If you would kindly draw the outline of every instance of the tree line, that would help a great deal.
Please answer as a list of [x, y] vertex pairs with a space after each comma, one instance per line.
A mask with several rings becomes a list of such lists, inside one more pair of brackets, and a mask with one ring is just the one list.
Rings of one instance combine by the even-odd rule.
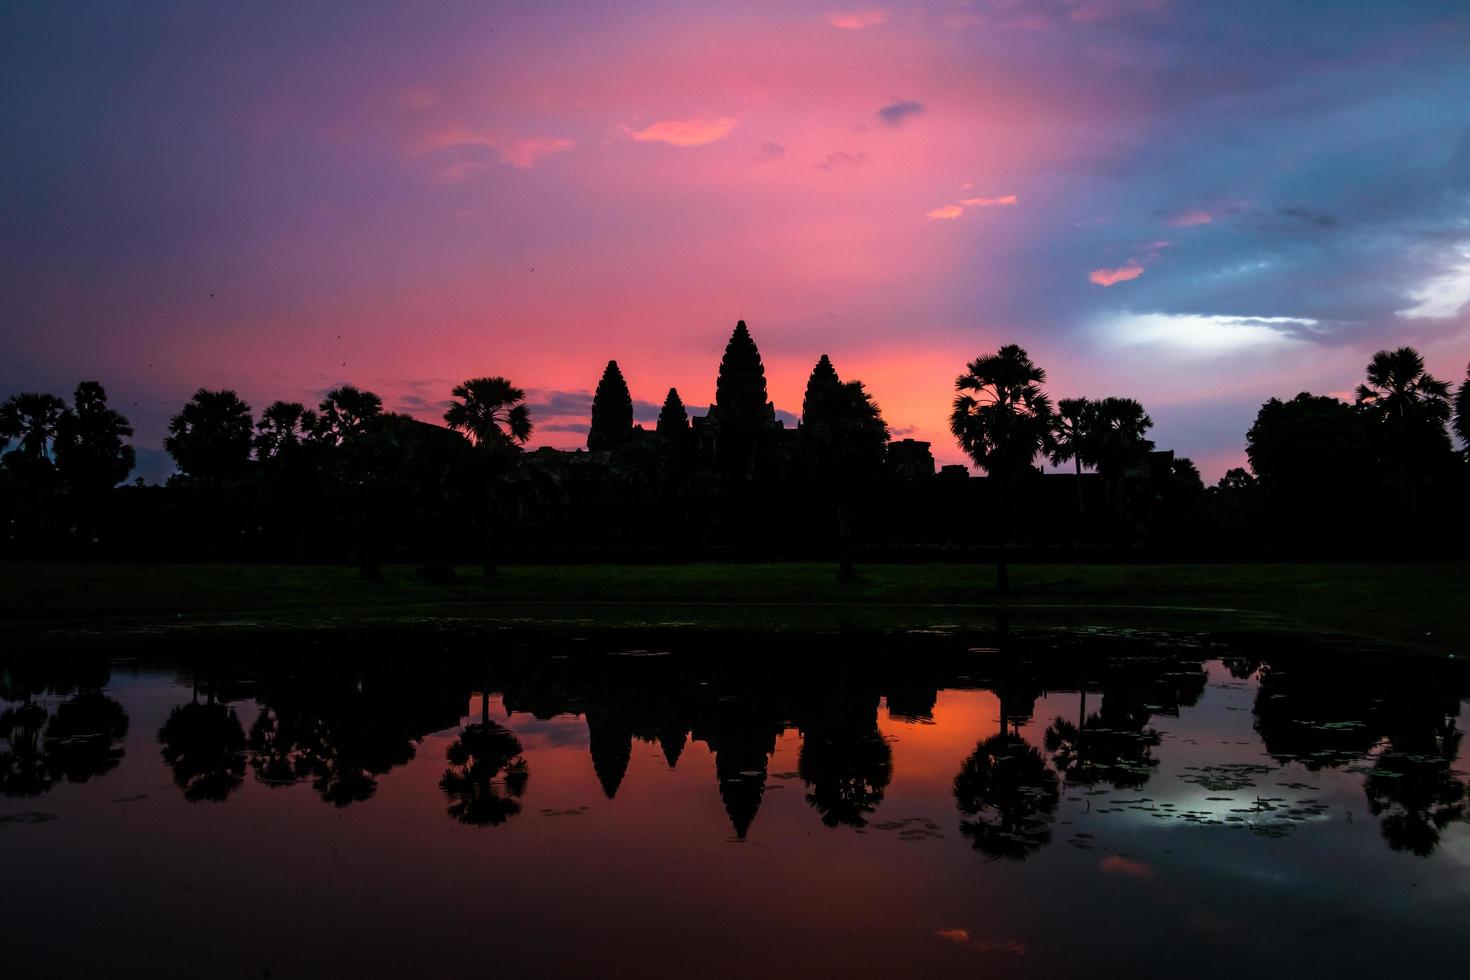
[[[1363, 546], [1413, 548], [1434, 533], [1464, 535], [1468, 453], [1455, 451], [1451, 431], [1470, 446], [1470, 370], [1458, 390], [1427, 373], [1422, 357], [1410, 347], [1374, 354], [1352, 402], [1310, 393], [1265, 402], [1246, 436], [1249, 468], [1234, 468], [1208, 489], [1190, 460], [1156, 452], [1150, 415], [1131, 397], [1049, 397], [1045, 371], [1015, 344], [974, 359], [955, 380], [949, 427], [959, 447], [991, 479], [966, 481], [950, 470], [934, 478], [932, 459], [919, 443], [893, 441], [879, 406], [860, 380], [842, 379], [826, 354], [812, 368], [796, 429], [775, 421], [758, 352], [742, 321], [729, 342], [709, 415], [692, 418], [672, 388], [651, 431], [634, 424], [630, 391], [617, 362], [610, 362], [593, 397], [587, 452], [525, 449], [535, 426], [525, 391], [501, 376], [476, 377], [453, 387], [441, 427], [385, 410], [378, 394], [345, 384], [314, 405], [276, 400], [257, 415], [234, 391], [199, 389], [170, 421], [164, 446], [179, 471], [162, 487], [120, 486], [135, 466], [131, 426], [95, 380], [78, 384], [70, 403], [52, 394], [19, 393], [0, 404], [0, 504], [6, 553], [88, 555], [355, 560], [370, 577], [386, 557], [427, 561], [426, 574], [446, 575], [473, 550], [491, 575], [499, 553], [552, 545], [580, 554], [639, 547], [751, 547], [785, 555], [798, 546], [835, 557], [841, 574], [852, 575], [855, 549], [980, 546], [994, 549], [1004, 590], [1009, 546], [1114, 546], [1144, 539], [1203, 543], [1248, 540], [1330, 543], [1357, 536]], [[1047, 462], [1067, 475], [1042, 477]]]
[[[280, 636], [238, 655], [227, 645], [201, 662], [180, 666], [174, 687], [191, 693], [171, 709], [156, 734], [157, 750], [184, 800], [220, 804], [234, 797], [252, 776], [267, 787], [308, 785], [323, 803], [342, 809], [372, 800], [384, 775], [415, 760], [433, 732], [457, 731], [443, 754], [420, 762], [439, 769], [444, 813], [462, 824], [496, 827], [519, 815], [528, 779], [540, 778], [516, 734], [514, 717], [580, 717], [595, 779], [609, 801], [625, 786], [637, 743], [656, 746], [671, 770], [694, 741], [706, 744], [725, 811], [738, 838], [747, 837], [761, 806], [778, 740], [793, 729], [801, 736], [795, 773], [816, 816], [828, 827], [866, 828], [879, 812], [895, 773], [894, 753], [880, 725], [880, 704], [891, 724], [933, 724], [940, 691], [958, 688], [993, 692], [999, 721], [959, 763], [952, 784], [962, 837], [988, 858], [1023, 860], [1050, 844], [1062, 798], [1104, 789], [1142, 791], [1160, 769], [1161, 732], [1154, 725], [1197, 706], [1211, 677], [1202, 658], [1164, 656], [1123, 639], [1077, 645], [987, 636], [1008, 646], [1005, 654], [978, 659], [967, 651], [976, 638], [928, 637], [882, 653], [849, 650], [840, 637], [817, 642], [841, 647], [847, 658], [814, 657], [811, 637], [773, 639], [754, 655], [743, 638], [701, 638], [697, 655], [658, 635], [649, 645], [674, 652], [641, 663], [596, 649], [548, 661], [544, 635], [510, 635], [490, 660], [461, 652], [480, 648], [473, 642], [451, 644], [452, 655], [404, 659], [395, 636], [381, 646], [357, 637], [352, 655], [317, 641], [305, 652]], [[1301, 652], [1258, 647], [1222, 658], [1233, 678], [1256, 686], [1251, 723], [1262, 751], [1274, 764], [1299, 764], [1313, 773], [1356, 772], [1384, 840], [1391, 848], [1428, 856], [1466, 812], [1470, 786], [1455, 765], [1462, 736], [1455, 721], [1467, 676], [1428, 661], [1402, 665], [1387, 677], [1367, 666], [1304, 660]], [[0, 799], [40, 798], [60, 785], [105, 777], [124, 759], [131, 720], [124, 705], [109, 695], [110, 669], [105, 657], [51, 654], [13, 659], [0, 674]], [[1285, 831], [1310, 801], [1250, 803], [1258, 832]], [[1222, 827], [1241, 818], [1201, 811], [1165, 817]], [[508, 718], [503, 724], [490, 717], [494, 693]], [[1185, 777], [1202, 785], [1223, 775], [1197, 771]], [[1076, 691], [1075, 707], [1062, 711], [1058, 693]]]

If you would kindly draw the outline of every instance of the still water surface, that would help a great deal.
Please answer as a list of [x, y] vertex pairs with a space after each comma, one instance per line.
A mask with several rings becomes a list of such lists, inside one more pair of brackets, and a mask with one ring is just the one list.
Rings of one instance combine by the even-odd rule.
[[1470, 683], [1447, 665], [1161, 637], [772, 636], [698, 633], [603, 634], [431, 629], [153, 642], [120, 650], [0, 657], [0, 973], [6, 976], [455, 976], [473, 972], [517, 976], [1143, 976], [1404, 976], [1420, 969], [1459, 974], [1470, 960], [1470, 802], [1460, 723]]

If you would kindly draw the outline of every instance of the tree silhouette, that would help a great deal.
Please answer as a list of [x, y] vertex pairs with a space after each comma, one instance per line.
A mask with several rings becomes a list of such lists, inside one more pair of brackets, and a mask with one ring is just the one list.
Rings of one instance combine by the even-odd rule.
[[1466, 367], [1466, 379], [1460, 386], [1456, 395], [1453, 426], [1456, 433], [1466, 448], [1466, 452], [1470, 455], [1470, 365]]
[[383, 413], [381, 398], [373, 392], [360, 389], [352, 385], [343, 385], [330, 391], [319, 405], [316, 424], [318, 434], [329, 445], [336, 447], [351, 444], [371, 431]]
[[828, 500], [835, 514], [838, 535], [839, 577], [846, 580], [855, 577], [851, 547], [856, 498], [881, 472], [890, 432], [878, 406], [859, 381], [841, 382], [827, 355], [823, 355], [812, 372], [803, 402], [801, 429], [804, 458], [820, 494]]
[[1379, 818], [1380, 833], [1392, 849], [1427, 856], [1436, 849], [1443, 831], [1451, 823], [1460, 820], [1466, 813], [1467, 787], [1452, 769], [1462, 735], [1452, 724], [1437, 730], [1422, 730], [1390, 737], [1388, 748], [1377, 756], [1364, 784], [1370, 812]]
[[319, 437], [319, 421], [316, 413], [297, 402], [276, 401], [265, 409], [256, 425], [254, 444], [256, 459], [261, 464], [266, 491], [282, 525], [294, 528], [294, 556], [298, 561], [305, 556], [307, 524], [320, 505], [319, 471], [324, 444]]
[[1007, 345], [994, 354], [977, 357], [955, 381], [956, 394], [950, 418], [950, 429], [964, 452], [996, 481], [997, 563], [997, 590], [1003, 595], [1009, 588], [1006, 548], [1009, 501], [1016, 477], [1030, 469], [1037, 456], [1049, 448], [1051, 403], [1041, 386], [1047, 376], [1018, 345]]
[[265, 463], [287, 458], [315, 434], [318, 424], [318, 418], [315, 412], [306, 408], [300, 402], [287, 402], [278, 400], [270, 404], [262, 413], [257, 423], [253, 444], [257, 460]]
[[19, 441], [17, 448], [6, 453], [5, 462], [13, 469], [49, 465], [49, 458], [61, 419], [66, 407], [64, 402], [55, 395], [31, 392], [13, 395], [0, 406], [0, 436]]
[[243, 472], [248, 464], [252, 445], [252, 420], [250, 407], [231, 390], [212, 391], [201, 387], [177, 415], [171, 418], [164, 447], [185, 477], [197, 485], [204, 498], [207, 521], [207, 537], [210, 555], [218, 553], [220, 533], [219, 526], [225, 486]]
[[118, 765], [124, 756], [122, 742], [128, 733], [129, 719], [120, 703], [97, 690], [84, 690], [57, 706], [46, 727], [45, 742], [52, 769], [70, 782], [79, 783], [110, 771]]
[[26, 702], [0, 710], [0, 797], [32, 797], [41, 795], [50, 789], [56, 778], [50, 756], [44, 749], [42, 734], [48, 715], [45, 707], [27, 698]]
[[1094, 454], [1096, 404], [1086, 398], [1064, 398], [1059, 400], [1051, 420], [1051, 443], [1048, 456], [1053, 464], [1059, 466], [1069, 461], [1073, 463], [1077, 498], [1077, 524], [1079, 539], [1084, 530], [1086, 515], [1084, 487], [1081, 478], [1083, 465], [1095, 465]]
[[1128, 512], [1125, 480], [1128, 470], [1146, 460], [1155, 444], [1144, 435], [1154, 424], [1137, 400], [1119, 397], [1107, 397], [1096, 403], [1094, 454], [1099, 472], [1103, 476], [1113, 521], [1120, 532], [1126, 534]]
[[1101, 711], [1089, 714], [1086, 710], [1086, 687], [1079, 692], [1079, 712], [1077, 722], [1058, 716], [1046, 730], [1043, 741], [1046, 751], [1051, 754], [1054, 767], [1066, 783], [1087, 786], [1106, 783], [1116, 788], [1137, 788], [1146, 784], [1158, 763], [1151, 751], [1162, 741], [1159, 732], [1148, 726], [1149, 714], [1135, 698], [1130, 698], [1126, 687], [1115, 686], [1104, 691]]
[[1389, 470], [1399, 492], [1401, 516], [1412, 535], [1418, 528], [1419, 489], [1425, 477], [1452, 450], [1446, 428], [1451, 412], [1449, 384], [1427, 373], [1422, 356], [1410, 347], [1375, 352], [1366, 369], [1366, 382], [1357, 386], [1356, 403], [1371, 421], [1373, 438], [1382, 464]]
[[356, 554], [361, 576], [370, 580], [379, 577], [379, 564], [377, 534], [389, 486], [401, 470], [404, 461], [395, 440], [396, 430], [387, 427], [380, 396], [348, 384], [329, 391], [318, 407], [315, 434], [327, 453], [325, 473], [333, 489], [351, 516]]
[[832, 716], [805, 727], [798, 759], [798, 772], [807, 788], [806, 800], [818, 813], [826, 826], [866, 827], [867, 819], [881, 804], [892, 775], [892, 750], [876, 725], [876, 701], [840, 706]]
[[178, 414], [171, 418], [164, 446], [182, 473], [208, 487], [216, 488], [237, 475], [247, 466], [253, 443], [251, 409], [232, 391], [199, 388]]
[[519, 799], [524, 793], [528, 779], [528, 769], [519, 740], [511, 731], [483, 717], [480, 723], [468, 725], [446, 752], [447, 766], [439, 785], [449, 799], [448, 814], [461, 823], [478, 826], [499, 826], [521, 811]]
[[1057, 777], [1036, 749], [1014, 734], [999, 734], [982, 741], [957, 774], [952, 788], [958, 808], [966, 819], [961, 820], [960, 831], [985, 857], [1024, 860], [1051, 841], [1051, 826], [1059, 799]]
[[103, 494], [125, 479], [134, 466], [135, 458], [134, 448], [123, 440], [133, 436], [133, 430], [125, 417], [108, 407], [106, 393], [97, 381], [80, 382], [75, 391], [73, 407], [62, 412], [57, 424], [54, 451], [57, 468], [70, 489], [91, 508]]
[[1370, 472], [1373, 466], [1368, 420], [1362, 412], [1335, 398], [1303, 392], [1286, 402], [1273, 398], [1262, 405], [1247, 435], [1247, 457], [1258, 479], [1270, 515], [1277, 521], [1277, 533], [1336, 537], [1344, 523], [1355, 519], [1359, 481], [1348, 476]]
[[443, 419], [451, 429], [466, 434], [476, 449], [476, 473], [483, 502], [484, 568], [485, 576], [493, 576], [496, 570], [494, 546], [495, 485], [505, 468], [506, 461], [518, 455], [521, 446], [529, 440], [533, 426], [524, 391], [502, 376], [493, 376], [466, 380], [452, 389], [453, 400]]
[[213, 696], [205, 703], [194, 701], [174, 707], [158, 733], [164, 761], [171, 769], [175, 783], [183, 790], [185, 799], [191, 802], [222, 802], [241, 785], [246, 768], [246, 735], [233, 708], [213, 700]]
[[616, 361], [610, 359], [598, 384], [591, 407], [590, 424], [587, 439], [588, 448], [593, 452], [613, 449], [626, 443], [632, 437], [633, 423], [632, 399], [626, 382]]

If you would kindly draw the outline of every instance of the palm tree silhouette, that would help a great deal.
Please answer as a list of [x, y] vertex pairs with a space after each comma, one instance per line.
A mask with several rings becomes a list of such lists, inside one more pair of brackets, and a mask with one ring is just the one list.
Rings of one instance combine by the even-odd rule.
[[1052, 443], [1048, 456], [1052, 464], [1060, 466], [1069, 461], [1074, 463], [1077, 504], [1077, 517], [1078, 537], [1082, 536], [1085, 526], [1085, 496], [1081, 478], [1083, 465], [1094, 465], [1094, 434], [1097, 405], [1087, 398], [1063, 398], [1058, 401], [1051, 428]]
[[318, 436], [319, 420], [316, 413], [297, 402], [276, 401], [265, 409], [256, 425], [254, 444], [256, 459], [262, 466], [265, 485], [274, 502], [281, 523], [294, 529], [294, 557], [299, 561], [305, 556], [308, 518], [317, 511], [320, 488], [318, 474], [323, 444]]
[[524, 793], [528, 779], [528, 767], [519, 741], [511, 731], [488, 718], [488, 690], [481, 692], [481, 721], [465, 727], [446, 753], [448, 765], [439, 785], [450, 799], [448, 814], [462, 823], [479, 826], [498, 826], [521, 811], [519, 799]]
[[75, 388], [73, 406], [62, 413], [57, 425], [54, 451], [57, 468], [76, 501], [78, 530], [83, 541], [90, 541], [97, 533], [98, 513], [106, 493], [126, 478], [136, 462], [134, 448], [124, 441], [133, 435], [133, 430], [127, 419], [107, 405], [106, 393], [97, 381], [83, 381]]
[[40, 393], [19, 393], [0, 404], [0, 436], [18, 440], [18, 447], [6, 454], [6, 461], [11, 465], [38, 464], [47, 460], [63, 413], [66, 407], [64, 402], [55, 395]]
[[56, 778], [52, 769], [50, 756], [44, 749], [42, 734], [48, 715], [45, 707], [31, 700], [28, 696], [25, 702], [0, 711], [0, 797], [32, 797], [41, 795], [50, 789]]
[[966, 817], [959, 828], [977, 850], [988, 857], [1023, 861], [1051, 841], [1050, 827], [1059, 798], [1057, 777], [1036, 749], [1014, 734], [998, 734], [980, 742], [954, 778], [953, 791], [959, 811]]
[[232, 390], [211, 391], [201, 387], [169, 423], [169, 433], [163, 445], [184, 474], [206, 485], [215, 487], [245, 468], [252, 448], [252, 421], [250, 407]]
[[1128, 513], [1125, 480], [1128, 468], [1144, 461], [1155, 445], [1145, 435], [1154, 423], [1137, 400], [1119, 397], [1107, 397], [1095, 403], [1092, 440], [1094, 461], [1104, 480], [1104, 486], [1113, 520], [1120, 533], [1125, 533]]
[[801, 433], [806, 461], [824, 495], [830, 498], [835, 512], [838, 533], [839, 577], [845, 580], [855, 577], [851, 549], [852, 529], [856, 496], [881, 470], [890, 432], [878, 406], [860, 381], [841, 382], [827, 355], [822, 355], [810, 376], [803, 402]]
[[453, 401], [444, 415], [445, 422], [450, 428], [467, 435], [478, 451], [484, 510], [484, 575], [493, 576], [496, 570], [494, 551], [495, 480], [505, 460], [513, 457], [530, 438], [532, 425], [529, 408], [525, 403], [525, 392], [503, 377], [493, 376], [466, 380], [452, 389]]
[[1411, 535], [1417, 533], [1419, 485], [1438, 459], [1448, 455], [1451, 445], [1445, 428], [1451, 417], [1450, 385], [1428, 374], [1422, 357], [1415, 349], [1406, 346], [1393, 351], [1381, 350], [1375, 353], [1367, 366], [1365, 383], [1357, 386], [1355, 402], [1373, 423], [1381, 457], [1391, 470], [1399, 491], [1401, 516], [1407, 524]]
[[212, 695], [206, 703], [194, 701], [174, 707], [158, 733], [164, 760], [172, 771], [175, 783], [184, 791], [185, 799], [191, 802], [222, 802], [241, 785], [246, 767], [246, 735], [233, 708], [214, 700]]
[[1007, 345], [994, 354], [977, 357], [955, 381], [956, 394], [950, 418], [950, 429], [963, 450], [996, 481], [997, 559], [997, 591], [1004, 594], [1009, 588], [1006, 546], [1009, 499], [1017, 476], [1031, 468], [1036, 457], [1050, 447], [1051, 402], [1040, 386], [1047, 376], [1018, 345]]
[[206, 510], [208, 547], [211, 554], [218, 552], [220, 513], [224, 486], [248, 466], [252, 442], [252, 420], [250, 407], [232, 390], [212, 391], [201, 387], [178, 413], [170, 420], [164, 446], [182, 473], [198, 485], [203, 496]]
[[1453, 425], [1455, 431], [1466, 448], [1467, 456], [1470, 456], [1470, 365], [1466, 367], [1466, 380], [1461, 384], [1455, 399], [1455, 411]]

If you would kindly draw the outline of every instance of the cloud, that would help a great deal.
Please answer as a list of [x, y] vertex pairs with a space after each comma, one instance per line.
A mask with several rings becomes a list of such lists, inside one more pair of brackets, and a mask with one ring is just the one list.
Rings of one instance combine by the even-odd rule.
[[817, 168], [829, 173], [849, 173], [859, 168], [867, 161], [866, 153], [851, 153], [843, 151], [831, 152], [822, 162], [817, 163]]
[[1213, 223], [1214, 216], [1210, 211], [1201, 209], [1190, 209], [1174, 213], [1168, 217], [1167, 223], [1174, 227], [1193, 227]]
[[1335, 227], [1338, 223], [1338, 219], [1333, 215], [1315, 211], [1306, 208], [1293, 206], [1286, 206], [1275, 209], [1277, 214], [1284, 217], [1290, 218], [1322, 228]]
[[785, 147], [778, 143], [772, 141], [768, 141], [762, 144], [761, 151], [762, 156], [771, 159], [779, 158], [784, 156], [786, 152]]
[[1396, 311], [1397, 316], [1414, 319], [1423, 318], [1447, 318], [1455, 316], [1470, 303], [1470, 247], [1462, 247], [1459, 251], [1460, 261], [1445, 271], [1431, 278], [1409, 293], [1409, 297], [1417, 302], [1412, 307]]
[[1135, 260], [1130, 260], [1123, 266], [1112, 268], [1099, 268], [1090, 272], [1089, 279], [1093, 283], [1106, 288], [1121, 282], [1131, 281], [1140, 277], [1145, 269]]
[[700, 117], [681, 120], [666, 120], [653, 123], [639, 131], [624, 127], [633, 140], [641, 142], [661, 142], [683, 147], [704, 145], [724, 139], [740, 122], [735, 118], [722, 116], [709, 118]]
[[927, 217], [934, 219], [951, 220], [960, 217], [966, 208], [977, 207], [988, 208], [1014, 206], [1018, 201], [1017, 195], [1013, 194], [993, 197], [975, 197], [962, 199], [955, 203], [944, 205], [933, 209], [926, 213]]
[[1274, 316], [1268, 317], [1159, 313], [1137, 314], [1125, 312], [1103, 317], [1093, 327], [1103, 341], [1111, 346], [1164, 348], [1185, 355], [1217, 355], [1245, 350], [1278, 348], [1299, 343], [1303, 333], [1312, 331], [1320, 325], [1318, 320], [1301, 317]]
[[834, 11], [828, 15], [827, 22], [833, 26], [845, 30], [861, 30], [887, 22], [891, 15], [885, 10], [878, 8], [871, 8], [866, 10], [848, 11]]
[[959, 204], [964, 207], [986, 207], [1013, 206], [1018, 203], [1018, 197], [1014, 193], [996, 197], [978, 197], [962, 199]]
[[921, 103], [911, 100], [900, 100], [880, 108], [876, 114], [883, 123], [891, 127], [900, 126], [910, 118], [924, 112], [924, 107]]
[[573, 140], [565, 138], [541, 137], [531, 137], [516, 140], [503, 147], [497, 147], [501, 161], [519, 168], [528, 168], [544, 157], [571, 149], [576, 145]]
[[[476, 131], [466, 126], [460, 125], [432, 132], [419, 143], [418, 151], [429, 153], [465, 151], [478, 149], [495, 151], [500, 162], [524, 169], [531, 167], [544, 157], [571, 149], [575, 146], [575, 141], [567, 138], [542, 136], [511, 138]], [[440, 169], [440, 177], [451, 180], [459, 180], [484, 167], [483, 163], [470, 158], [464, 158], [452, 162]]]

